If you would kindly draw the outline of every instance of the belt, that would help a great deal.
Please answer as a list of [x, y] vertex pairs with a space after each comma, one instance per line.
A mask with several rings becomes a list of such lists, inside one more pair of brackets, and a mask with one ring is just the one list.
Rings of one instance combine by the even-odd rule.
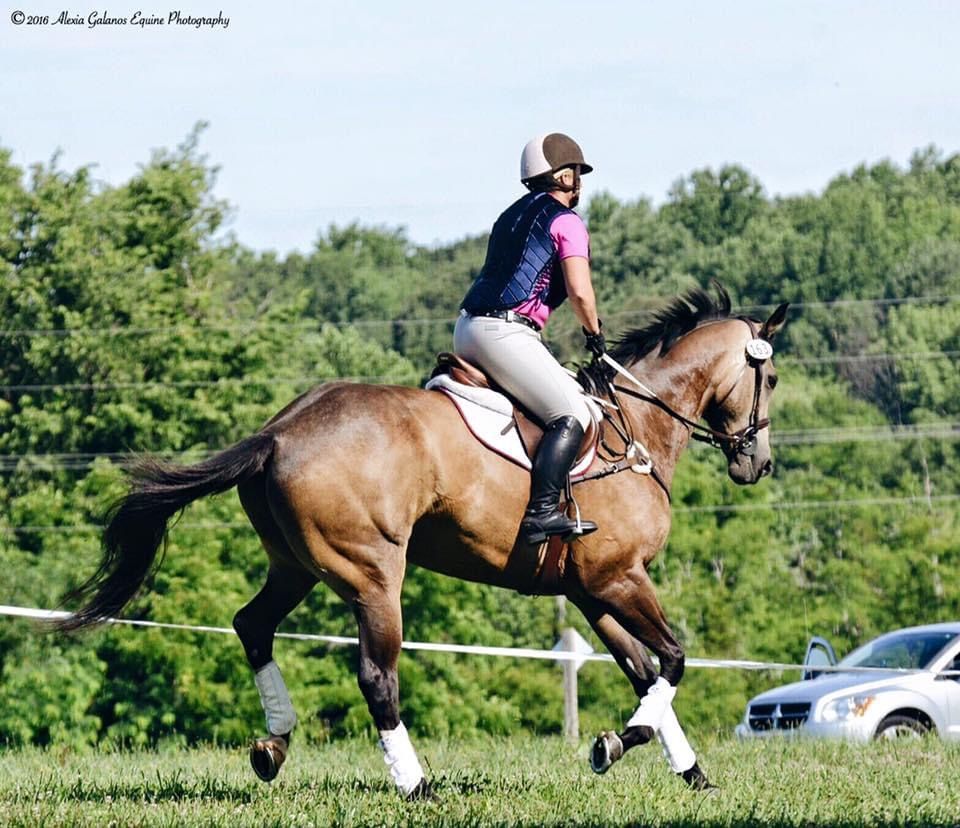
[[532, 320], [511, 310], [495, 310], [473, 313], [461, 309], [461, 315], [469, 317], [484, 317], [500, 319], [510, 322], [517, 322], [537, 332], [541, 332], [541, 326]]

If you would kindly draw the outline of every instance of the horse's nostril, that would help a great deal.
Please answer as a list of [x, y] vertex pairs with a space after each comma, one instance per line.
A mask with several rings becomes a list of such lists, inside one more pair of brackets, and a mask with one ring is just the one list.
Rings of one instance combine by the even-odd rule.
[[761, 476], [767, 476], [772, 474], [773, 469], [773, 465], [772, 460], [768, 459], [764, 463], [761, 468]]

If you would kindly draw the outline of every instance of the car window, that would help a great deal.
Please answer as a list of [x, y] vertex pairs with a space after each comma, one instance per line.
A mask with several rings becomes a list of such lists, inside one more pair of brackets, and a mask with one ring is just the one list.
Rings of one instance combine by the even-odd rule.
[[954, 632], [913, 632], [911, 633], [897, 633], [879, 638], [854, 651], [839, 662], [838, 667], [869, 667], [895, 669], [923, 669], [952, 641], [958, 636]]

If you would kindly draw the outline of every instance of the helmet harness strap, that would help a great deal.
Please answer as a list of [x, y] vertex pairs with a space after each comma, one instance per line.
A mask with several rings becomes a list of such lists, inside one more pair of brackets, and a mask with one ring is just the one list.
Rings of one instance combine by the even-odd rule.
[[553, 188], [565, 192], [579, 192], [581, 185], [581, 175], [579, 165], [574, 165], [562, 168], [559, 172], [561, 175], [567, 168], [573, 171], [573, 181], [571, 185], [564, 184], [560, 177], [554, 178], [554, 184]]

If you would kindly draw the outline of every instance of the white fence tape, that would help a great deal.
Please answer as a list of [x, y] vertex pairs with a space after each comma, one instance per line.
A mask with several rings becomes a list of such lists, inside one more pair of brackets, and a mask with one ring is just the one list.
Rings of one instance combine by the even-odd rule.
[[[577, 652], [522, 648], [403, 641], [401, 647], [408, 650], [547, 660], [558, 662], [571, 661], [579, 662], [590, 661], [614, 662], [612, 655], [599, 653], [585, 654]], [[885, 674], [927, 672], [922, 670], [858, 667], [811, 666], [800, 664], [728, 659], [688, 658], [684, 659], [687, 667], [760, 671], [814, 670], [818, 672], [876, 672]], [[230, 628], [180, 624], [131, 619], [109, 618], [105, 623], [152, 628], [234, 635], [235, 631]], [[69, 617], [71, 613], [63, 611], [0, 605], [0, 615], [4, 615], [46, 621]], [[358, 645], [358, 639], [354, 637], [298, 633], [286, 633], [278, 632], [275, 637], [288, 639], [319, 642], [336, 645]]]

